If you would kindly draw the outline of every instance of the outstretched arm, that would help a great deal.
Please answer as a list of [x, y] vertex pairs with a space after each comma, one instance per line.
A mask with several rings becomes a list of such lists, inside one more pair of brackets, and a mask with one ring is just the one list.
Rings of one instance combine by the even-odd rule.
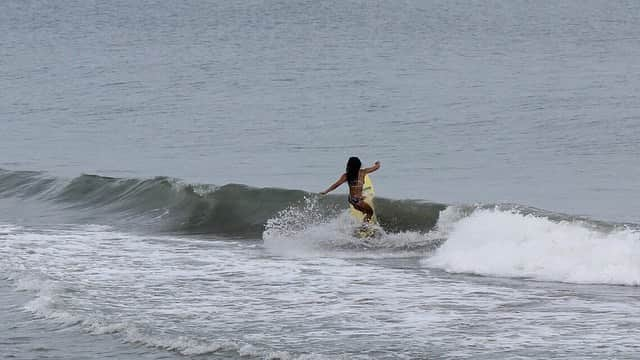
[[364, 170], [366, 174], [371, 173], [379, 169], [381, 165], [379, 161], [376, 161], [372, 167], [366, 168]]
[[339, 186], [345, 182], [346, 182], [347, 178], [345, 173], [333, 184], [326, 190], [319, 193], [323, 195], [324, 195], [334, 190]]

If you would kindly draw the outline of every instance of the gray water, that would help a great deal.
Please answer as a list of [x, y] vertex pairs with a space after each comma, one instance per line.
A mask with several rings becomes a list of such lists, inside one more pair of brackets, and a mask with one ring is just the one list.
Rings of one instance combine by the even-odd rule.
[[[7, 1], [0, 3], [0, 167], [12, 177], [25, 169], [51, 178], [56, 192], [84, 173], [121, 179], [176, 178], [182, 183], [220, 185], [231, 183], [319, 192], [341, 175], [347, 156], [358, 155], [367, 164], [380, 159], [383, 168], [373, 175], [378, 197], [435, 201], [446, 205], [432, 230], [389, 232], [370, 244], [351, 238], [348, 215], [308, 217], [318, 204], [294, 205], [287, 214], [273, 213], [262, 237], [237, 233], [165, 234], [115, 221], [88, 205], [50, 202], [46, 191], [30, 197], [21, 192], [26, 183], [0, 183], [0, 307], [0, 354], [20, 359], [51, 358], [416, 358], [631, 358], [637, 353], [637, 286], [640, 282], [640, 166], [640, 5], [633, 1], [403, 1], [245, 2], [155, 1]], [[166, 211], [160, 206], [148, 218], [162, 220]], [[128, 207], [117, 218], [129, 217]]]

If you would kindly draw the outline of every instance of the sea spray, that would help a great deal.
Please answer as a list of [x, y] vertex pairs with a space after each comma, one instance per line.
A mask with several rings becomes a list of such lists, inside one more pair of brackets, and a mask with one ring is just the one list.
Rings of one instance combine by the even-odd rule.
[[362, 224], [350, 214], [350, 210], [335, 208], [329, 213], [318, 201], [317, 196], [305, 197], [304, 201], [289, 207], [281, 211], [268, 221], [262, 236], [266, 247], [272, 251], [278, 253], [299, 255], [304, 254], [321, 254], [330, 253], [341, 256], [350, 256], [343, 251], [356, 251], [359, 256], [364, 256], [361, 251], [368, 251], [367, 256], [381, 256], [370, 251], [374, 251], [395, 254], [392, 256], [417, 256], [433, 250], [442, 243], [450, 222], [463, 216], [458, 208], [446, 209], [442, 211], [444, 213], [442, 229], [437, 228], [429, 232], [411, 231], [402, 231], [394, 233], [388, 233], [382, 228], [377, 228], [378, 236], [367, 238], [355, 236], [356, 231]]
[[334, 216], [325, 216], [318, 201], [318, 196], [307, 196], [299, 203], [291, 205], [277, 213], [273, 218], [267, 220], [262, 237], [267, 248], [279, 252], [302, 252], [320, 248], [335, 241], [340, 237], [348, 237], [349, 230], [352, 226], [345, 222], [345, 216], [337, 215], [338, 211], [334, 211]]

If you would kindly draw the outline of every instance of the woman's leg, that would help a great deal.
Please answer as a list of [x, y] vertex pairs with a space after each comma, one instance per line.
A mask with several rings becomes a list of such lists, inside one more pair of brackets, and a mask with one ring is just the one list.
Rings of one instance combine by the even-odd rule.
[[366, 222], [370, 222], [374, 212], [370, 205], [365, 202], [361, 199], [358, 203], [354, 204], [354, 208], [364, 213], [365, 214], [364, 221]]

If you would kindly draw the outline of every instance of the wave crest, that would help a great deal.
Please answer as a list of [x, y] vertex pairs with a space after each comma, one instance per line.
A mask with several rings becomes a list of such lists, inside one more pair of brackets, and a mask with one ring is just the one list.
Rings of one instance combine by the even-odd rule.
[[[52, 177], [40, 172], [10, 171], [0, 169], [0, 197], [15, 197], [52, 202], [85, 220], [89, 217], [109, 222], [123, 222], [134, 225], [147, 225], [166, 231], [190, 233], [212, 233], [235, 237], [260, 237], [268, 221], [276, 216], [281, 211], [293, 205], [305, 203], [303, 199], [317, 196], [306, 191], [275, 188], [256, 188], [240, 184], [230, 184], [219, 186], [204, 184], [186, 184], [176, 179], [161, 177], [148, 179], [118, 178], [94, 175], [83, 175], [69, 180]], [[427, 232], [435, 226], [440, 212], [446, 205], [419, 201], [376, 198], [376, 205], [381, 226], [388, 232], [410, 231]], [[333, 195], [317, 198], [317, 212], [323, 216], [336, 215], [336, 209], [347, 209], [345, 197]]]

